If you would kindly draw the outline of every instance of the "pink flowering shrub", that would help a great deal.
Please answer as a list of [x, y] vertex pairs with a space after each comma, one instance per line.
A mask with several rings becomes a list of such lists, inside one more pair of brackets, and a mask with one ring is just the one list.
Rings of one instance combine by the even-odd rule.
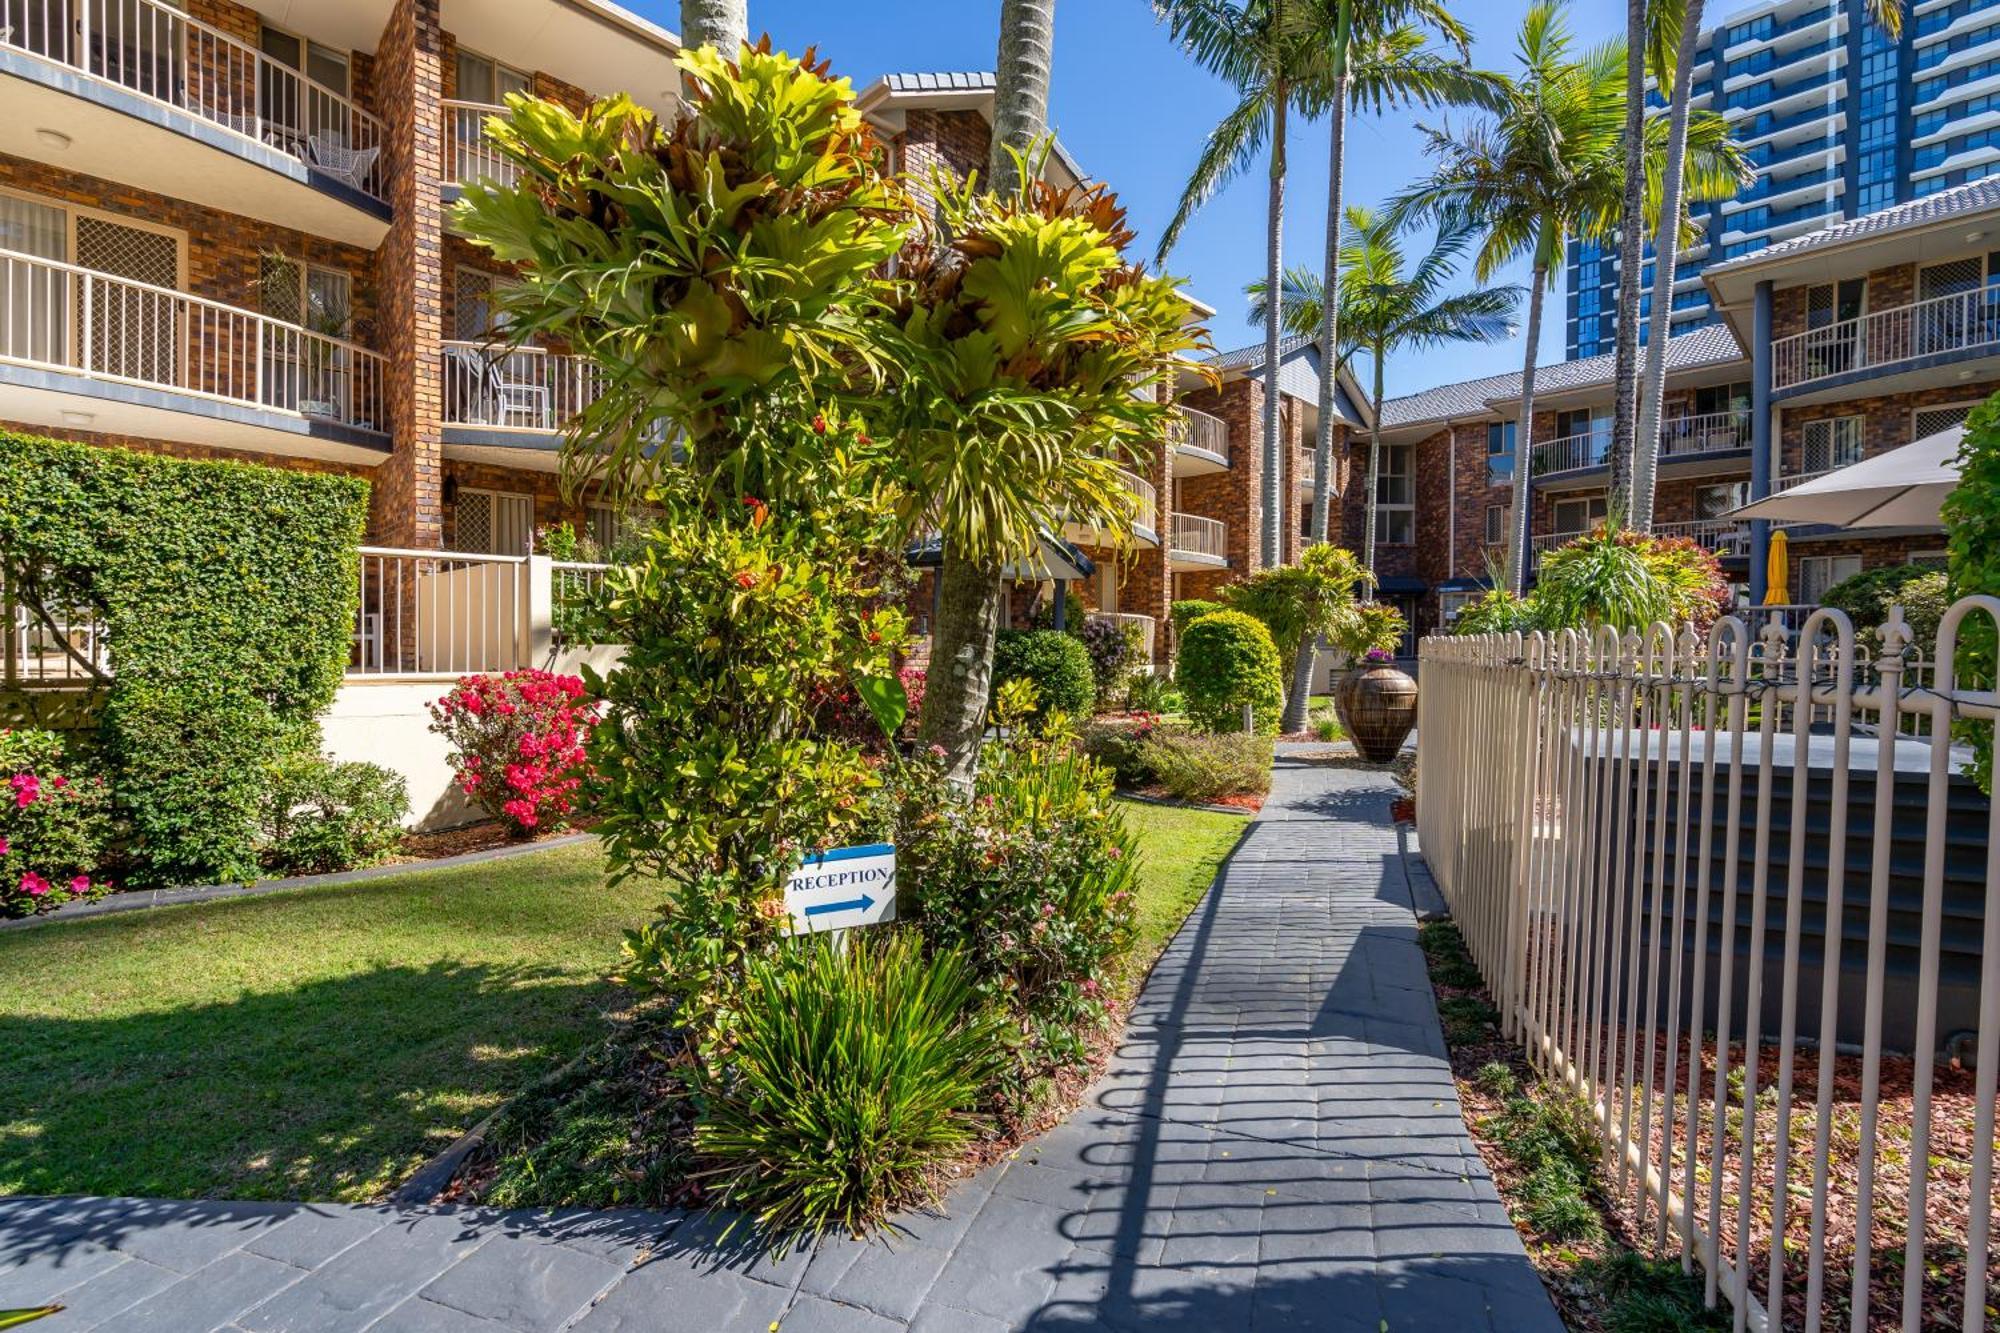
[[0, 917], [31, 916], [74, 901], [99, 898], [112, 889], [99, 870], [109, 832], [108, 795], [101, 777], [83, 777], [65, 758], [61, 740], [52, 732], [29, 730], [0, 730]]
[[451, 764], [461, 791], [489, 815], [507, 822], [517, 837], [566, 825], [578, 807], [582, 787], [591, 774], [585, 750], [597, 716], [597, 704], [585, 697], [582, 679], [533, 669], [463, 677], [445, 697], [430, 705], [432, 731], [444, 736], [452, 748]]

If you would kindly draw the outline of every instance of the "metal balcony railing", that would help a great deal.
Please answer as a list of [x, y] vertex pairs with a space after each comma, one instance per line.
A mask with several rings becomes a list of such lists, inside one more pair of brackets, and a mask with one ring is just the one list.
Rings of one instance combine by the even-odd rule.
[[487, 118], [507, 113], [505, 106], [447, 98], [443, 103], [446, 141], [444, 167], [447, 181], [460, 185], [481, 182], [502, 186], [512, 185], [519, 177], [519, 169], [493, 145], [486, 128]]
[[1608, 429], [1568, 435], [1536, 445], [1531, 455], [1533, 474], [1540, 475], [1605, 466], [1608, 458], [1610, 436]]
[[1709, 519], [1655, 524], [1653, 530], [1655, 536], [1687, 538], [1694, 540], [1704, 547], [1727, 556], [1740, 557], [1750, 554], [1749, 525], [1745, 520]]
[[1661, 424], [1661, 458], [1673, 458], [1749, 448], [1751, 430], [1750, 415], [1747, 410], [1739, 411], [1732, 410], [1670, 419]]
[[1863, 370], [1883, 369], [1933, 356], [2000, 346], [2000, 289], [1980, 288], [1886, 309], [1786, 337], [1773, 342], [1773, 388], [1791, 388]]
[[378, 199], [385, 197], [380, 153], [385, 139], [381, 122], [343, 95], [238, 38], [157, 0], [0, 0], [0, 43], [188, 113], [275, 148]]
[[444, 424], [477, 426], [537, 433], [556, 433], [601, 393], [602, 376], [594, 361], [533, 347], [511, 347], [451, 339], [442, 344]]
[[1172, 549], [1177, 552], [1223, 559], [1227, 556], [1226, 526], [1222, 521], [1190, 514], [1175, 513], [1172, 519]]
[[257, 313], [176, 291], [22, 253], [0, 250], [0, 360], [75, 372], [105, 380], [146, 385], [378, 430], [387, 429], [383, 406], [385, 358], [350, 341]]
[[1182, 416], [1186, 426], [1186, 434], [1182, 442], [1183, 447], [1197, 449], [1217, 456], [1227, 462], [1229, 454], [1228, 431], [1225, 422], [1209, 414], [1183, 407]]

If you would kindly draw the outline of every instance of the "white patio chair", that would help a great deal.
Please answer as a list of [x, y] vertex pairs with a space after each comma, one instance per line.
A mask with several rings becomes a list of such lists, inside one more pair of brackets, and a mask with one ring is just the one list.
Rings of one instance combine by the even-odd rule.
[[316, 131], [308, 138], [308, 149], [312, 165], [359, 190], [366, 190], [365, 181], [380, 152], [376, 147], [358, 149], [347, 147], [343, 136], [325, 131]]

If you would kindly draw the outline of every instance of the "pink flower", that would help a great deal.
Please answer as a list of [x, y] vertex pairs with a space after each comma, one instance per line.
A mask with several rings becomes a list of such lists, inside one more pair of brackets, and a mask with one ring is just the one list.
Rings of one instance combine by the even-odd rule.
[[21, 891], [32, 897], [43, 897], [51, 890], [48, 881], [33, 872], [27, 872], [22, 875], [19, 885]]
[[13, 776], [10, 780], [18, 808], [27, 808], [39, 798], [40, 792], [39, 780], [34, 774], [20, 773]]
[[1086, 996], [1095, 997], [1099, 991], [1099, 983], [1093, 978], [1086, 978], [1081, 985], [1081, 989]]
[[61, 790], [67, 787], [68, 781], [65, 776], [60, 775], [52, 776], [51, 784], [56, 790]]
[[1055, 914], [1056, 908], [1052, 903], [1044, 902], [1040, 908], [1040, 913], [1043, 918], [1047, 918], [1051, 917]]
[[90, 888], [90, 881], [87, 875], [80, 874], [71, 879], [69, 889], [73, 896], [81, 897], [87, 894]]
[[6, 856], [10, 849], [10, 843], [8, 839], [4, 837], [0, 837], [0, 856]]

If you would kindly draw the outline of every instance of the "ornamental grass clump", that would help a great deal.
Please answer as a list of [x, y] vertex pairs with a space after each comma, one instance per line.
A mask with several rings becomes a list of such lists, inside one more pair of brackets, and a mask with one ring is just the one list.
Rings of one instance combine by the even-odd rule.
[[491, 817], [505, 821], [516, 838], [564, 827], [578, 810], [590, 771], [586, 748], [596, 721], [596, 708], [579, 677], [523, 668], [493, 675], [463, 676], [448, 694], [428, 706], [432, 719], [430, 730], [444, 737], [452, 750], [449, 760], [461, 792]]
[[1008, 1043], [996, 1012], [982, 1001], [976, 968], [953, 948], [930, 948], [912, 931], [856, 932], [843, 950], [823, 938], [798, 939], [775, 955], [749, 961], [728, 1072], [698, 1064], [696, 1150], [711, 1161], [717, 1203], [751, 1212], [762, 1225], [788, 1237], [837, 1229], [856, 1234], [897, 1208], [924, 1201], [935, 1166], [961, 1152], [983, 1126], [976, 1111], [1008, 1062]]
[[47, 730], [0, 730], [0, 917], [29, 917], [72, 902], [93, 900], [111, 891], [100, 869], [110, 831], [109, 798], [102, 776], [84, 776], [81, 765], [65, 754], [62, 738]]

